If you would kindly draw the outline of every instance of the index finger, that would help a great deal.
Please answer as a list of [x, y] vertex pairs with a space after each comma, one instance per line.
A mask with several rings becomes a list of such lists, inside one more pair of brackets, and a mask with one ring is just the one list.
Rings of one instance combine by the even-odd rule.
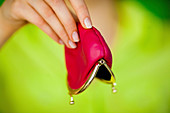
[[83, 27], [87, 29], [92, 28], [92, 24], [89, 12], [87, 7], [84, 1], [85, 0], [70, 0], [70, 2], [77, 15], [80, 22]]

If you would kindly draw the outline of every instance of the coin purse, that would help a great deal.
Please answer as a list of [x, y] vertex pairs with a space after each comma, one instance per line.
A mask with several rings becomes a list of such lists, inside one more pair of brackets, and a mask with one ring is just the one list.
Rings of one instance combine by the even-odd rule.
[[81, 93], [86, 90], [88, 86], [93, 82], [94, 78], [96, 78], [108, 84], [111, 84], [113, 93], [114, 92], [116, 92], [115, 86], [116, 84], [115, 77], [112, 71], [111, 72], [112, 62], [112, 56], [111, 52], [104, 39], [98, 30], [94, 27], [90, 29], [84, 29], [81, 25], [80, 23], [77, 24], [80, 41], [77, 43], [77, 47], [76, 49], [72, 49], [68, 48], [65, 46], [65, 56], [67, 72], [67, 83], [69, 94], [71, 97], [70, 104], [74, 104], [73, 95], [76, 95]]

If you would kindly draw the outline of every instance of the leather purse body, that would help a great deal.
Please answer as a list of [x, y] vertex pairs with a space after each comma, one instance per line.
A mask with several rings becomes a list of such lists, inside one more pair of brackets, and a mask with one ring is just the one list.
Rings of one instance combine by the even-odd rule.
[[81, 41], [77, 43], [77, 47], [76, 49], [72, 49], [68, 48], [65, 46], [65, 55], [67, 71], [68, 72], [67, 81], [69, 93], [71, 97], [71, 103], [74, 103], [72, 95], [75, 95], [80, 93], [84, 91], [88, 87], [95, 77], [107, 83], [112, 84], [112, 85], [115, 91], [114, 85], [115, 87], [116, 83], [115, 85], [115, 79], [114, 75], [111, 70], [112, 64], [112, 56], [111, 52], [104, 39], [100, 33], [97, 29], [93, 27], [90, 29], [85, 29], [80, 25], [82, 24], [78, 23], [78, 29], [80, 40]]

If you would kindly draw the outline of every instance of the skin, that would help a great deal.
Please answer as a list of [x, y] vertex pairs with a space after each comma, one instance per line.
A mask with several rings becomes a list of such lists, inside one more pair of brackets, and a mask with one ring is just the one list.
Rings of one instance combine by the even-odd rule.
[[117, 6], [116, 1], [112, 0], [86, 0], [86, 3], [90, 12], [91, 18], [92, 21], [94, 26], [98, 29], [104, 38], [110, 48], [113, 49], [115, 46], [117, 42], [116, 38], [118, 27], [118, 22], [119, 24], [118, 17], [116, 6]]
[[[69, 9], [64, 0], [6, 0], [0, 9], [0, 48], [6, 42], [13, 33], [21, 27], [28, 23], [31, 23], [37, 26], [54, 40], [59, 43], [61, 44], [65, 44], [67, 47], [72, 48], [76, 48], [76, 46], [75, 42], [79, 42], [79, 36], [78, 38], [77, 31], [76, 22], [72, 14]], [[92, 27], [91, 22], [90, 16], [86, 5], [84, 1], [85, 0], [69, 0], [69, 2], [76, 13], [76, 15], [78, 19], [84, 28], [88, 29]]]

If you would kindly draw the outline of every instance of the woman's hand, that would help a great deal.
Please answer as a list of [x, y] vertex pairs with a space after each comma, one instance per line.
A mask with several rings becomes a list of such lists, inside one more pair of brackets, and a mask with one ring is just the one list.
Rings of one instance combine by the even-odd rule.
[[[54, 40], [61, 44], [65, 44], [67, 47], [72, 48], [76, 48], [76, 44], [73, 42], [77, 42], [80, 40], [79, 39], [77, 31], [76, 23], [66, 4], [64, 0], [6, 0], [0, 9], [0, 37], [1, 38], [6, 36], [7, 39], [8, 35], [11, 34], [17, 29], [22, 26], [29, 22], [36, 25], [37, 26], [47, 34]], [[91, 22], [91, 21], [87, 7], [84, 1], [85, 0], [69, 0], [72, 6], [75, 11], [78, 18], [83, 27], [88, 29], [92, 27]], [[2, 32], [6, 32], [11, 29], [13, 30], [9, 32], [7, 36]], [[7, 31], [3, 31], [6, 27]], [[2, 23], [3, 24], [4, 24], [4, 29], [3, 27]]]

